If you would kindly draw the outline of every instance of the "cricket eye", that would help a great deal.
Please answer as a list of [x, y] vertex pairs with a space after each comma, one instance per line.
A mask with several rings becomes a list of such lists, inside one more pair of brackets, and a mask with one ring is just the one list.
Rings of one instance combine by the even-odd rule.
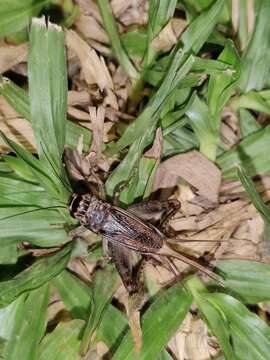
[[71, 216], [75, 218], [75, 214], [77, 211], [79, 206], [82, 199], [82, 196], [80, 195], [74, 194], [71, 201], [69, 208]]

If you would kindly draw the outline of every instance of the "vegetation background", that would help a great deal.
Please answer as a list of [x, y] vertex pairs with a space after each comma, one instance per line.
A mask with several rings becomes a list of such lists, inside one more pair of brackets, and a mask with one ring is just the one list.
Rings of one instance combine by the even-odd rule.
[[[0, 6], [0, 125], [1, 132], [0, 191], [0, 353], [2, 359], [121, 359], [268, 360], [270, 344], [269, 312], [270, 308], [269, 224], [270, 150], [270, 1], [244, 0], [111, 0], [2, 0]], [[185, 264], [176, 262], [182, 281], [176, 281], [175, 275], [159, 264], [149, 260], [144, 269], [145, 286], [143, 295], [138, 299], [129, 298], [113, 265], [103, 258], [101, 238], [87, 232], [74, 239], [70, 231], [78, 226], [68, 208], [74, 185], [84, 179], [97, 188], [104, 181], [108, 199], [112, 199], [117, 190], [121, 190], [120, 201], [123, 207], [150, 198], [163, 200], [169, 197], [181, 200], [182, 208], [169, 224], [177, 233], [175, 246], [180, 251], [213, 261], [219, 274], [224, 278], [225, 288], [219, 286], [197, 274]]]

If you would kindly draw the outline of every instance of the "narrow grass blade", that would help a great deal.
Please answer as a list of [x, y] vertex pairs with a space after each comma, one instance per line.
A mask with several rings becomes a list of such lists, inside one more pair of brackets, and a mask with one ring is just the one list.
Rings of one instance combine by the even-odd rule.
[[160, 294], [150, 306], [143, 316], [142, 319], [142, 348], [139, 355], [135, 353], [132, 337], [130, 331], [125, 336], [112, 359], [114, 360], [123, 360], [138, 359], [142, 360], [155, 359], [159, 354], [179, 327], [181, 323], [184, 319], [192, 303], [192, 298], [189, 293], [186, 292], [180, 284], [178, 284]]
[[137, 139], [141, 137], [148, 129], [157, 124], [162, 106], [166, 106], [166, 100], [178, 85], [191, 68], [194, 61], [193, 57], [191, 56], [186, 59], [183, 54], [181, 50], [176, 52], [169, 69], [160, 87], [157, 91], [152, 97], [147, 105], [143, 111], [139, 116], [133, 123], [129, 125], [120, 139], [117, 143], [115, 148], [113, 152], [118, 152], [127, 146], [131, 144]]
[[244, 93], [252, 90], [262, 90], [269, 81], [268, 79], [270, 67], [270, 24], [269, 20], [270, 12], [270, 2], [267, 0], [261, 0], [257, 6], [258, 11], [256, 12], [255, 25], [252, 36], [246, 49], [242, 57], [242, 73], [240, 82], [240, 86]]
[[260, 129], [261, 127], [254, 116], [248, 110], [244, 109], [240, 109], [238, 112], [238, 115], [240, 126], [242, 137], [244, 138]]
[[99, 0], [97, 1], [103, 21], [103, 23], [109, 37], [113, 52], [117, 59], [119, 63], [131, 79], [135, 78], [137, 75], [137, 71], [136, 69], [130, 60], [122, 44], [118, 34], [117, 27], [112, 11], [110, 4], [108, 0]]
[[253, 133], [248, 136], [243, 140], [235, 147], [219, 156], [217, 160], [217, 164], [219, 165], [222, 170], [224, 178], [229, 179], [237, 179], [237, 165], [243, 167], [249, 176], [253, 176], [257, 174], [264, 173], [270, 170], [270, 163], [268, 157], [264, 155], [270, 153], [270, 144], [269, 140], [270, 132], [270, 127], [269, 125], [264, 128]]
[[223, 73], [222, 74], [212, 75], [210, 77], [208, 88], [208, 103], [210, 112], [212, 116], [213, 124], [213, 128], [219, 130], [221, 119], [221, 113], [224, 107], [231, 96], [236, 86], [237, 86], [241, 71], [240, 64], [240, 59], [238, 54], [234, 46], [232, 41], [228, 40], [226, 43], [225, 47], [218, 59], [223, 62], [232, 65], [234, 69]]
[[[9, 330], [6, 335], [6, 339], [7, 341], [2, 355], [4, 359], [16, 360], [22, 358], [26, 360], [38, 360], [37, 352], [39, 343], [46, 329], [47, 315], [47, 309], [49, 298], [49, 287], [47, 284], [33, 291], [26, 295], [23, 295], [17, 299], [15, 306], [11, 305], [13, 307], [13, 311], [10, 317], [1, 318], [1, 327], [5, 326], [5, 321], [9, 322], [8, 327]], [[3, 308], [1, 312], [6, 311]]]
[[223, 0], [216, 0], [213, 4], [209, 9], [204, 11], [194, 20], [183, 34], [180, 40], [183, 45], [184, 52], [191, 52], [197, 54], [202, 46], [206, 41], [212, 32], [218, 20], [218, 17], [223, 8], [225, 1]]
[[216, 150], [219, 139], [219, 135], [217, 129], [213, 128], [213, 123], [211, 115], [209, 112], [208, 107], [203, 100], [202, 100], [194, 93], [193, 101], [191, 105], [186, 112], [187, 117], [189, 118], [189, 122], [191, 125], [199, 141], [200, 145], [200, 152], [210, 159], [214, 161], [216, 157]]
[[18, 1], [2, 0], [0, 8], [0, 37], [6, 36], [21, 30], [27, 26], [30, 22], [32, 17], [38, 15], [41, 9], [51, 1], [49, 0], [35, 0], [33, 3], [33, 0], [22, 0]]
[[[80, 336], [82, 330], [84, 325], [84, 320], [75, 319], [67, 322], [60, 322], [55, 329], [44, 337], [39, 347], [39, 353], [38, 360], [74, 360], [79, 358]], [[61, 349], [61, 351], [58, 350]]]
[[238, 175], [242, 184], [243, 185], [251, 200], [253, 204], [261, 215], [266, 223], [270, 225], [270, 211], [263, 201], [256, 189], [252, 181], [247, 175], [244, 169], [239, 168], [238, 171]]
[[89, 318], [83, 333], [81, 346], [80, 351], [81, 354], [86, 354], [88, 350], [90, 344], [93, 339], [92, 338], [94, 332], [98, 327], [101, 321], [104, 312], [106, 308], [109, 304], [118, 284], [119, 279], [118, 275], [115, 270], [111, 265], [107, 265], [105, 269], [96, 271], [93, 283], [93, 291], [92, 304]]
[[[92, 303], [92, 289], [87, 286], [86, 284], [66, 270], [65, 270], [53, 279], [53, 284], [57, 289], [60, 295], [61, 299], [64, 303], [66, 307], [71, 313], [73, 317], [85, 320], [89, 317], [89, 315]], [[128, 328], [128, 323], [126, 317], [118, 310], [113, 306], [109, 304], [104, 310], [102, 316], [102, 320], [97, 329], [96, 341], [103, 341], [111, 350], [124, 334], [124, 330]]]
[[198, 307], [203, 317], [212, 333], [217, 337], [222, 350], [228, 360], [234, 359], [234, 354], [232, 346], [230, 342], [230, 331], [228, 325], [226, 321], [220, 312], [210, 303], [206, 300], [206, 296], [210, 295], [202, 282], [198, 278], [192, 277], [186, 281], [186, 285], [191, 292]]
[[[255, 314], [250, 311], [242, 304], [231, 296], [220, 293], [216, 294], [212, 293], [205, 296], [205, 299], [220, 313], [227, 323], [230, 331], [231, 341], [236, 359], [255, 360], [253, 359], [267, 360], [269, 359], [270, 337], [270, 328], [266, 323]], [[233, 359], [230, 356], [228, 360]]]
[[217, 268], [220, 273], [225, 281], [226, 287], [236, 296], [246, 303], [251, 304], [257, 304], [257, 303], [270, 300], [270, 284], [269, 280], [270, 276], [270, 265], [257, 262], [253, 261], [243, 260], [227, 260], [221, 261], [221, 260], [217, 262]]
[[46, 257], [44, 257], [37, 261], [32, 265], [17, 275], [11, 280], [3, 282], [1, 282], [0, 291], [0, 307], [4, 307], [13, 301], [21, 294], [24, 292], [29, 291], [42, 286], [45, 283], [60, 273], [66, 266], [69, 260], [70, 255], [71, 251], [71, 246], [69, 245], [62, 250], [53, 255]]
[[57, 198], [59, 197], [59, 195], [58, 188], [56, 188], [47, 170], [41, 163], [41, 162], [30, 153], [24, 149], [19, 145], [10, 139], [6, 137], [4, 133], [0, 130], [0, 135], [2, 138], [11, 149], [22, 159], [32, 172], [36, 175], [39, 180], [40, 183], [48, 190], [51, 195]]
[[241, 95], [232, 99], [230, 104], [235, 111], [242, 108], [245, 108], [257, 111], [267, 113], [265, 114], [270, 114], [270, 105], [268, 101], [262, 96], [260, 92], [252, 91], [249, 92]]
[[[109, 196], [113, 197], [115, 191], [119, 185], [126, 183], [130, 182], [136, 173], [138, 169], [139, 162], [143, 151], [145, 147], [149, 145], [154, 139], [154, 128], [147, 129], [144, 135], [133, 143], [130, 147], [128, 153], [115, 170], [111, 174], [106, 182], [106, 191]], [[125, 202], [123, 197], [119, 197], [121, 201]]]

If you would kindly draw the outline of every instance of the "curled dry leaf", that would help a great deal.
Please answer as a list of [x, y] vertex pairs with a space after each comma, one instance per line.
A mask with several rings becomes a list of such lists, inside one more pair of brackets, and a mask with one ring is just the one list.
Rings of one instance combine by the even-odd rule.
[[158, 35], [157, 37], [152, 40], [151, 46], [156, 50], [165, 52], [170, 50], [176, 43], [180, 35], [184, 30], [187, 25], [186, 21], [182, 19], [173, 19], [168, 22], [168, 23], [162, 30]]
[[94, 176], [94, 182], [97, 182], [97, 178], [94, 174], [96, 166], [106, 172], [109, 170], [111, 163], [102, 153], [103, 135], [104, 124], [105, 114], [105, 109], [102, 105], [97, 108], [95, 107], [89, 107], [90, 121], [91, 121], [90, 126], [93, 133], [93, 138], [90, 150], [87, 155], [82, 155], [82, 148], [81, 143], [79, 143], [76, 150], [72, 150], [67, 148], [65, 150], [65, 156], [67, 165], [69, 172], [73, 179], [78, 180], [85, 180], [92, 181], [92, 177]]
[[199, 194], [214, 203], [218, 203], [218, 196], [221, 179], [221, 171], [209, 160], [196, 150], [187, 153], [174, 156], [162, 162], [158, 168], [153, 188], [153, 191], [162, 188], [167, 188], [175, 186], [179, 178], [180, 177], [196, 188]]
[[112, 79], [103, 58], [98, 56], [95, 50], [88, 45], [77, 33], [71, 30], [65, 30], [66, 39], [66, 43], [69, 48], [76, 53], [79, 59], [81, 65], [83, 77], [85, 81], [88, 85], [93, 86], [97, 85], [101, 93], [105, 92], [105, 96], [104, 103], [109, 105], [116, 109], [118, 109], [117, 99], [113, 91], [113, 84]]
[[28, 47], [26, 43], [23, 44], [15, 46], [8, 46], [10, 45], [0, 47], [0, 51], [1, 55], [0, 60], [0, 74], [4, 73], [10, 69], [14, 66], [22, 62], [26, 61]]
[[144, 157], [159, 160], [162, 154], [163, 142], [162, 132], [161, 128], [158, 128], [156, 132], [155, 139], [152, 147], [146, 152], [145, 151]]
[[106, 44], [109, 42], [108, 37], [105, 31], [98, 22], [92, 15], [83, 15], [82, 13], [76, 21], [75, 25], [77, 30], [83, 35], [85, 39], [89, 39], [97, 41]]

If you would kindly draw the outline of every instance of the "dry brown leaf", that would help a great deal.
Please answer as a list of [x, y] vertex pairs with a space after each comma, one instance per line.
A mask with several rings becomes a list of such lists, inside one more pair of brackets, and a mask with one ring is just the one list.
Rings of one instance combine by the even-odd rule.
[[[25, 120], [21, 118], [14, 118], [7, 121], [0, 121], [0, 128], [5, 134], [9, 138], [19, 144], [30, 152], [34, 153], [36, 152], [35, 145], [35, 141], [32, 129], [29, 123]], [[0, 138], [0, 152], [8, 152], [11, 150], [4, 141]]]
[[90, 153], [89, 156], [92, 152], [93, 155], [90, 155], [98, 158], [100, 157], [102, 153], [103, 135], [104, 124], [105, 114], [105, 109], [103, 106], [99, 106], [98, 109], [94, 107], [89, 107], [89, 111], [92, 128], [93, 133], [93, 137], [91, 145]]
[[86, 83], [91, 86], [97, 84], [101, 92], [105, 91], [106, 94], [105, 99], [105, 103], [111, 106], [116, 109], [118, 108], [116, 97], [113, 91], [113, 84], [112, 79], [103, 58], [98, 56], [95, 50], [90, 47], [77, 33], [71, 30], [65, 30], [66, 39], [66, 43], [69, 48], [76, 53], [80, 61], [82, 69], [83, 76]]
[[173, 19], [168, 22], [168, 23], [161, 31], [156, 38], [154, 38], [151, 44], [152, 47], [158, 51], [160, 51], [165, 52], [170, 50], [176, 43], [180, 35], [184, 30], [187, 25], [186, 21], [182, 19]]
[[209, 160], [196, 150], [187, 153], [174, 156], [162, 162], [158, 168], [153, 188], [153, 191], [162, 188], [168, 188], [176, 185], [179, 178], [180, 177], [197, 189], [199, 194], [214, 203], [218, 203], [218, 197], [221, 178], [220, 170]]
[[81, 14], [75, 23], [75, 26], [79, 33], [81, 33], [85, 39], [90, 39], [106, 44], [108, 44], [109, 40], [106, 32], [103, 28], [98, 22], [92, 15], [85, 15]]
[[90, 96], [88, 92], [86, 91], [68, 91], [68, 106], [88, 106], [90, 102]]
[[0, 47], [0, 55], [1, 53], [0, 62], [0, 74], [4, 73], [10, 69], [14, 66], [22, 62], [26, 61], [28, 47], [26, 43], [23, 44], [14, 46], [9, 45], [3, 46]]
[[132, 24], [145, 25], [147, 22], [148, 17], [147, 15], [148, 5], [148, 0], [112, 0], [111, 4], [113, 11], [114, 15], [118, 18], [120, 22], [126, 26], [128, 26]]
[[156, 132], [155, 138], [152, 146], [149, 150], [145, 152], [143, 156], [146, 158], [150, 158], [154, 159], [159, 160], [162, 154], [163, 142], [162, 132], [161, 128], [158, 128]]

